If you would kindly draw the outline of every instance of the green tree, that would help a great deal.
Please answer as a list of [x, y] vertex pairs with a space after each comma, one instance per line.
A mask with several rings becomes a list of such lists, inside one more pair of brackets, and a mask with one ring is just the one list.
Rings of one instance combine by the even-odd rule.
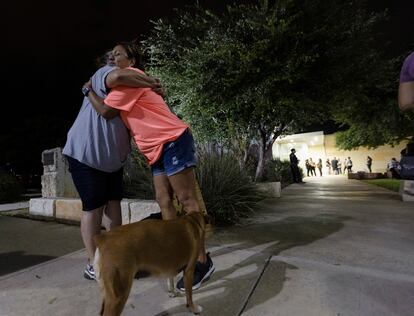
[[398, 145], [401, 141], [412, 137], [414, 130], [414, 117], [413, 113], [402, 113], [399, 109], [397, 102], [397, 92], [399, 72], [402, 63], [400, 57], [387, 62], [383, 62], [376, 65], [371, 65], [371, 67], [378, 67], [382, 71], [372, 71], [373, 75], [368, 77], [366, 82], [361, 82], [354, 91], [354, 95], [360, 95], [352, 100], [348, 98], [341, 103], [343, 107], [333, 110], [333, 116], [337, 121], [350, 127], [346, 130], [338, 133], [336, 139], [337, 148], [348, 150], [355, 149], [361, 146], [373, 148], [386, 144], [393, 145]]
[[174, 20], [159, 20], [154, 23], [154, 31], [143, 43], [149, 58], [150, 71], [160, 77], [169, 91], [168, 101], [190, 124], [199, 138], [208, 141], [217, 140], [222, 144], [233, 145], [240, 150], [239, 155], [245, 157], [252, 138], [259, 144], [259, 155], [255, 178], [260, 180], [266, 163], [271, 157], [272, 146], [277, 137], [303, 130], [307, 125], [331, 118], [343, 104], [352, 104], [365, 96], [365, 90], [357, 88], [366, 77], [375, 75], [375, 69], [365, 64], [378, 62], [378, 56], [372, 46], [373, 28], [382, 15], [366, 13], [362, 1], [291, 0], [287, 1], [277, 1], [271, 5], [266, 1], [260, 1], [254, 5], [231, 5], [223, 15], [217, 15], [197, 5], [179, 12]]

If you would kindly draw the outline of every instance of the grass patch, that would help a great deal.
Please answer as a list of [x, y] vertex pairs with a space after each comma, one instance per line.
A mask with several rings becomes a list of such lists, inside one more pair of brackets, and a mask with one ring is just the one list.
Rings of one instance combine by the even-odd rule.
[[362, 180], [363, 182], [374, 185], [382, 187], [388, 189], [392, 191], [398, 192], [400, 186], [401, 180], [395, 179], [373, 179], [371, 180]]

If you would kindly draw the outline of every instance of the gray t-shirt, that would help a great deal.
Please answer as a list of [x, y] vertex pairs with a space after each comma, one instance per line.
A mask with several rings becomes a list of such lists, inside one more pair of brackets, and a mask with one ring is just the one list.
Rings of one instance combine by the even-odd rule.
[[[127, 157], [131, 150], [129, 133], [119, 116], [109, 120], [107, 120], [97, 113], [87, 97], [85, 97], [82, 106], [74, 123], [68, 133], [66, 145], [63, 150], [63, 154], [71, 157], [93, 168], [106, 172], [113, 172], [119, 170], [123, 165]], [[104, 66], [96, 71], [92, 78], [92, 86], [97, 95], [104, 98], [107, 93], [105, 83], [105, 77], [115, 68], [110, 66]]]

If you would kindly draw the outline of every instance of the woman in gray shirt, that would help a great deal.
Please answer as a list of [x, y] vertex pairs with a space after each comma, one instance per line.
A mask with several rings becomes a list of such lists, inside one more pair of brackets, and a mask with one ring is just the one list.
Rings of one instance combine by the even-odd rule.
[[[88, 89], [82, 89], [84, 97], [82, 106], [74, 123], [68, 132], [67, 141], [62, 153], [67, 157], [73, 181], [82, 201], [83, 209], [81, 220], [81, 233], [89, 261], [84, 272], [84, 277], [91, 280], [95, 280], [95, 274], [92, 265], [96, 248], [92, 238], [96, 235], [100, 234], [103, 212], [109, 220], [108, 230], [121, 224], [121, 208], [120, 203], [123, 193], [122, 187], [123, 181], [123, 166], [126, 159], [131, 150], [130, 145], [129, 133], [119, 116], [115, 116], [110, 119], [106, 119], [96, 112], [88, 98]], [[135, 87], [150, 87], [161, 93], [160, 86], [156, 79], [127, 69], [116, 68], [113, 63], [113, 57], [107, 53], [107, 64], [97, 70], [90, 80], [94, 91], [102, 97], [106, 96], [110, 88], [120, 85]]]

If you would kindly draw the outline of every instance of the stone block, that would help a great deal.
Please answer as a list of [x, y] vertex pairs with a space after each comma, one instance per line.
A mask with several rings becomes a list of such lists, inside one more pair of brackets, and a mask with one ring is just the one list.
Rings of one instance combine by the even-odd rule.
[[63, 175], [64, 186], [63, 189], [63, 197], [70, 198], [79, 198], [79, 194], [78, 193], [73, 182], [71, 174], [70, 174], [66, 160], [65, 161], [65, 169]]
[[400, 186], [400, 191], [402, 190], [401, 194], [402, 193], [414, 196], [414, 180], [402, 180]]
[[359, 172], [348, 173], [348, 179], [355, 179], [359, 180], [366, 179], [379, 179], [386, 178], [387, 176], [386, 174], [382, 173], [376, 173], [372, 172], [372, 173], [361, 171], [357, 171]]
[[383, 173], [376, 173], [372, 172], [374, 173], [364, 173], [364, 177], [362, 178], [367, 179], [380, 179], [387, 178], [387, 175]]
[[62, 183], [58, 180], [61, 178], [58, 172], [49, 172], [47, 173], [42, 175], [41, 177], [42, 193], [42, 197], [47, 198], [51, 198], [58, 197], [63, 191], [63, 187]]
[[131, 203], [138, 200], [123, 199], [121, 202], [121, 211], [122, 221], [122, 225], [129, 224], [131, 216], [130, 215], [130, 203]]
[[139, 200], [135, 202], [131, 202], [129, 205], [130, 211], [130, 223], [136, 222], [139, 221], [153, 213], [157, 213], [160, 212], [160, 209], [157, 202], [156, 201], [148, 200]]
[[408, 194], [402, 194], [402, 201], [405, 202], [414, 202], [414, 195]]
[[62, 148], [58, 147], [53, 149], [46, 150], [42, 152], [43, 174], [41, 178], [42, 190], [42, 197], [49, 198], [63, 197], [70, 198], [79, 198], [78, 194], [73, 183], [72, 178], [68, 169], [68, 164], [66, 158], [62, 154]]
[[400, 184], [400, 186], [399, 193], [402, 199], [402, 201], [407, 202], [414, 202], [414, 180], [402, 180]]
[[33, 198], [35, 199], [30, 199], [29, 206], [29, 214], [32, 215], [48, 217], [52, 217], [52, 219], [55, 215], [55, 199], [49, 198]]
[[269, 197], [276, 198], [281, 196], [281, 183], [279, 182], [264, 182], [262, 183], [258, 183], [259, 190], [263, 192]]
[[82, 203], [80, 199], [77, 199], [61, 198], [56, 200], [56, 207], [55, 218], [58, 219], [68, 220], [73, 221], [80, 222], [81, 217], [82, 213]]

